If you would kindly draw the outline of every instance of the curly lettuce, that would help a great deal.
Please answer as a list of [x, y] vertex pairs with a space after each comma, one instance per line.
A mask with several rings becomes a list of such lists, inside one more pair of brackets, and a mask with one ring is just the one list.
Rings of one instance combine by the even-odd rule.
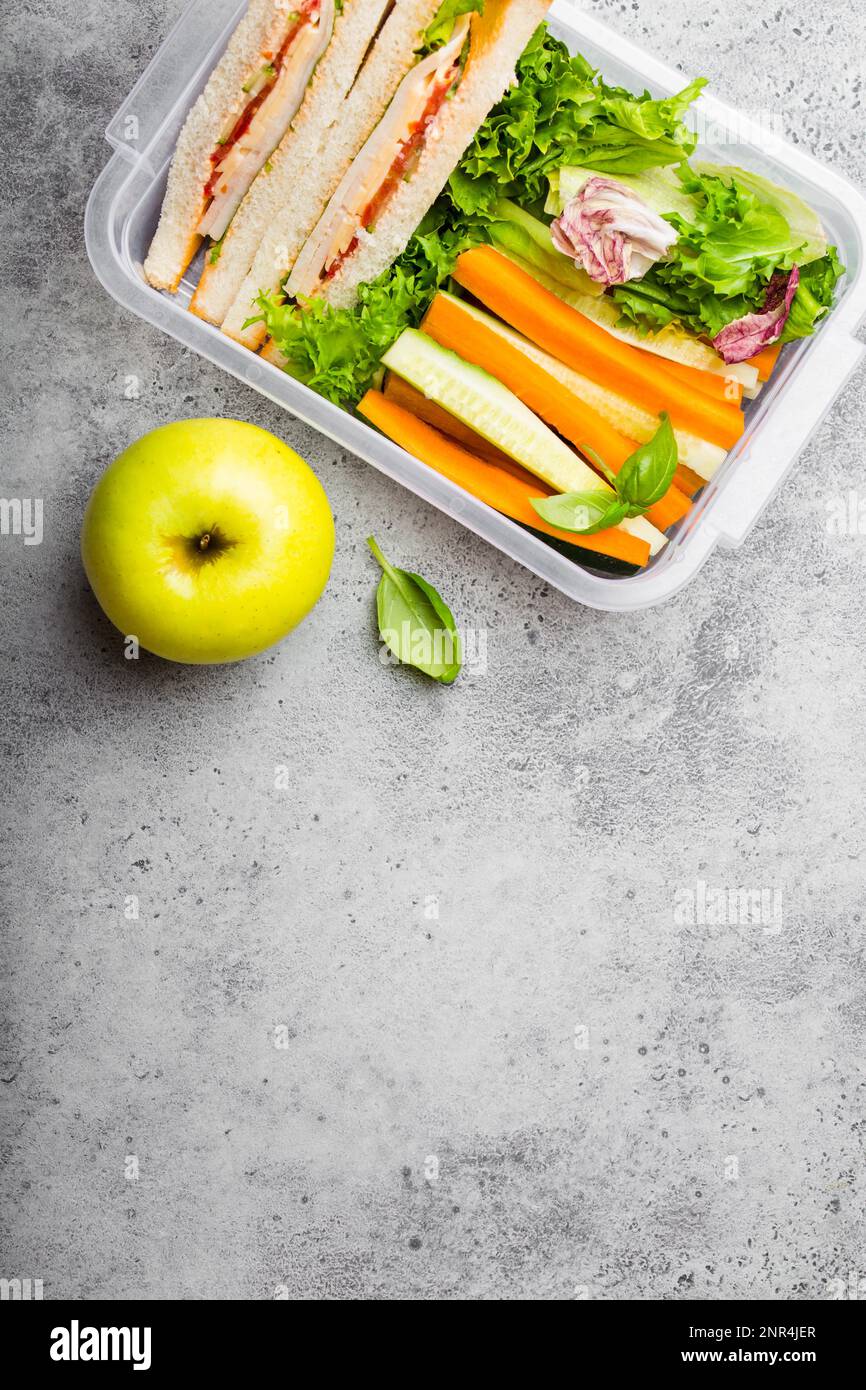
[[739, 187], [755, 194], [761, 203], [776, 208], [784, 217], [801, 249], [799, 253], [800, 264], [805, 265], [824, 256], [828, 249], [827, 237], [818, 214], [795, 193], [750, 170], [735, 166], [719, 165], [704, 161], [691, 161], [690, 169], [697, 175], [714, 175], [726, 183], [736, 182]]
[[490, 215], [498, 199], [506, 198], [528, 209], [540, 207], [546, 198], [548, 178], [561, 165], [580, 165], [601, 173], [638, 173], [655, 167], [679, 164], [695, 150], [696, 134], [684, 124], [683, 117], [706, 83], [697, 78], [678, 95], [660, 101], [608, 85], [581, 55], [574, 55], [542, 25], [520, 59], [516, 71], [517, 80], [478, 131], [449, 182], [449, 194], [455, 206], [467, 216]]

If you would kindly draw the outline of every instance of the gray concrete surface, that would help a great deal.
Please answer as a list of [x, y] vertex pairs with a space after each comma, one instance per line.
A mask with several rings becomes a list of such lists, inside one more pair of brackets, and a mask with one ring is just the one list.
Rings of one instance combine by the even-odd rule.
[[[624, 619], [581, 610], [420, 502], [110, 302], [90, 273], [82, 241], [83, 204], [107, 153], [100, 132], [180, 11], [180, 0], [121, 0], [7, 7], [5, 32], [4, 364], [2, 495], [45, 498], [44, 544], [1, 539], [6, 1023], [3, 1043], [4, 1277], [43, 1278], [45, 1297], [532, 1299], [823, 1298], [864, 1270], [863, 666], [866, 540], [827, 534], [827, 500], [863, 486], [864, 375], [854, 380], [744, 549], [714, 557], [692, 588], [661, 609]], [[339, 529], [334, 577], [316, 616], [276, 652], [234, 669], [192, 670], [124, 659], [122, 643], [92, 602], [76, 553], [82, 510], [99, 472], [128, 441], [179, 415], [231, 415], [273, 428], [311, 460], [330, 493]], [[591, 6], [615, 27], [752, 110], [778, 109], [798, 141], [863, 185], [863, 12], [848, 0], [636, 1]], [[376, 572], [362, 545], [368, 531], [444, 589], [464, 624], [487, 631], [488, 663], [448, 692], [379, 665], [371, 614]], [[762, 924], [686, 922], [683, 904], [699, 883], [769, 894]], [[127, 376], [141, 379], [140, 398], [125, 399]]]

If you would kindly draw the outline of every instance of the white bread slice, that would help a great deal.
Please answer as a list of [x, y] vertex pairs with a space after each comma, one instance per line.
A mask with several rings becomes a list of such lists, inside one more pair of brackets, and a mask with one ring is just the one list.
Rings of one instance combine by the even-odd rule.
[[[233, 296], [222, 321], [223, 332], [256, 351], [267, 335], [263, 324], [242, 325], [257, 312], [255, 301], [261, 293], [276, 293], [356, 155], [382, 117], [399, 83], [416, 62], [416, 51], [423, 35], [443, 0], [398, 0], [381, 30], [353, 89], [339, 108], [334, 109], [331, 123], [312, 151], [307, 142], [297, 141], [280, 172], [279, 185], [270, 199], [265, 231], [237, 282], [232, 264]], [[249, 197], [264, 200], [264, 193], [255, 187]], [[223, 256], [231, 238], [231, 230], [223, 249]]]
[[217, 325], [222, 323], [233, 302], [266, 233], [284, 205], [297, 199], [305, 206], [309, 181], [314, 177], [323, 157], [323, 147], [341, 110], [346, 95], [352, 87], [392, 0], [344, 0], [341, 13], [337, 15], [332, 42], [317, 68], [306, 97], [288, 133], [251, 188], [234, 217], [223, 240], [217, 262], [207, 264], [190, 306], [193, 313]]
[[550, 0], [486, 0], [483, 16], [473, 15], [469, 61], [455, 95], [443, 110], [438, 123], [438, 138], [428, 142], [410, 182], [401, 182], [387, 206], [377, 218], [375, 233], [365, 236], [356, 252], [321, 290], [321, 297], [334, 307], [351, 307], [356, 301], [359, 286], [374, 280], [400, 256], [423, 218], [441, 192], [477, 130], [512, 82], [516, 63], [548, 11]]
[[285, 368], [287, 361], [279, 348], [275, 345], [274, 340], [269, 338], [262, 349], [260, 355], [264, 359], [281, 368]]
[[221, 60], [189, 114], [180, 135], [171, 166], [159, 224], [144, 267], [145, 276], [154, 287], [175, 292], [202, 240], [196, 230], [207, 205], [203, 192], [213, 173], [211, 158], [233, 108], [240, 115], [245, 100], [242, 88], [256, 68], [262, 65], [262, 54], [275, 51], [286, 28], [286, 21], [293, 8], [293, 0], [250, 0], [248, 11], [236, 29]]

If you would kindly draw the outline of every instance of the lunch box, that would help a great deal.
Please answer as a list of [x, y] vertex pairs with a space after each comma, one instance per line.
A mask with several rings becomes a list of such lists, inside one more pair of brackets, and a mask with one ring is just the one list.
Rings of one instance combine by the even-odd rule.
[[[596, 609], [620, 612], [652, 607], [676, 593], [696, 574], [718, 544], [726, 549], [741, 545], [866, 351], [854, 336], [866, 308], [866, 276], [862, 229], [866, 227], [866, 199], [847, 180], [712, 96], [703, 95], [693, 109], [711, 141], [699, 147], [701, 157], [750, 168], [793, 190], [816, 210], [847, 268], [836, 307], [813, 336], [786, 348], [769, 383], [746, 410], [746, 433], [670, 537], [668, 546], [637, 575], [616, 578], [584, 568], [462, 490], [383, 437], [361, 419], [337, 407], [187, 311], [202, 257], [198, 258], [175, 297], [153, 290], [144, 279], [142, 265], [159, 218], [171, 156], [187, 113], [205, 85], [245, 7], [239, 0], [193, 0], [105, 132], [115, 152], [93, 188], [86, 212], [86, 244], [93, 269], [108, 292], [124, 306], [243, 381], [456, 520], [573, 599]], [[638, 49], [567, 0], [556, 0], [549, 15], [552, 31], [587, 58], [611, 83], [661, 98], [683, 89], [689, 78]]]

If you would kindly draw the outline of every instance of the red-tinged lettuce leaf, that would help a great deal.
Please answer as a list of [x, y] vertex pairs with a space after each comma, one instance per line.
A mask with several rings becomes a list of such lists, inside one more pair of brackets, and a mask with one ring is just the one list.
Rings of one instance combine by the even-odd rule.
[[584, 269], [591, 279], [607, 286], [622, 284], [641, 277], [665, 254], [678, 237], [676, 231], [626, 185], [594, 174], [583, 185], [551, 226], [552, 241], [558, 251]]
[[800, 273], [798, 267], [794, 266], [787, 277], [781, 274], [774, 275], [768, 287], [764, 307], [760, 313], [751, 313], [726, 326], [713, 340], [713, 344], [726, 363], [732, 364], [748, 360], [780, 338], [787, 322], [798, 286]]

